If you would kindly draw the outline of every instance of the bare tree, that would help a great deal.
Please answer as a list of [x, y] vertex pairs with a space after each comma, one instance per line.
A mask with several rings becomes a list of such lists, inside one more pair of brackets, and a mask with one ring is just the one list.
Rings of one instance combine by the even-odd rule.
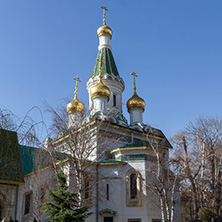
[[[199, 196], [198, 181], [198, 176], [200, 171], [201, 165], [201, 164], [198, 158], [193, 159], [189, 158], [192, 156], [195, 157], [196, 150], [193, 150], [193, 152], [188, 150], [187, 146], [187, 142], [183, 132], [180, 133], [175, 136], [173, 141], [177, 150], [174, 153], [174, 158], [177, 162], [179, 168], [180, 167], [183, 173], [184, 183], [182, 183], [184, 189], [187, 189], [187, 180], [189, 183], [189, 188], [192, 192], [192, 196], [194, 213], [198, 212], [199, 204], [199, 199], [198, 201]], [[179, 144], [176, 144], [175, 139], [180, 141]], [[181, 146], [181, 149], [178, 150], [178, 146], [177, 145]]]
[[212, 207], [215, 211], [218, 217], [220, 216], [220, 208], [222, 201], [221, 191], [222, 179], [221, 171], [222, 167], [222, 148], [221, 144], [222, 140], [222, 121], [218, 118], [209, 117], [205, 117], [201, 116], [194, 123], [190, 122], [187, 126], [185, 130], [178, 133], [172, 138], [172, 141], [176, 150], [174, 154], [174, 158], [178, 161], [178, 163], [181, 169], [184, 168], [183, 172], [184, 178], [183, 188], [191, 192], [192, 193], [193, 207], [194, 213], [197, 213], [198, 209], [202, 207]]
[[[4, 108], [0, 108], [0, 129], [8, 130], [11, 131], [15, 131], [18, 135], [18, 140], [19, 144], [22, 144], [36, 146], [40, 147], [42, 143], [41, 139], [44, 135], [43, 136], [43, 132], [47, 132], [47, 128], [44, 122], [42, 113], [38, 106], [34, 106], [26, 113], [24, 117], [20, 118], [19, 118], [9, 110]], [[37, 110], [40, 116], [40, 120], [35, 122], [31, 116], [33, 110], [34, 111]]]
[[163, 149], [160, 145], [158, 140], [151, 140], [148, 133], [146, 137], [152, 149], [155, 158], [153, 167], [150, 170], [152, 181], [151, 183], [147, 185], [152, 192], [157, 195], [159, 199], [161, 212], [162, 222], [175, 222], [175, 205], [180, 204], [179, 185], [181, 178], [181, 169], [178, 168], [177, 164], [173, 159], [169, 159], [169, 155], [168, 150]]
[[74, 120], [75, 121], [70, 128], [68, 122], [68, 118], [65, 107], [60, 106], [55, 109], [48, 105], [47, 106], [47, 110], [52, 114], [52, 118], [51, 135], [57, 134], [57, 138], [46, 147], [47, 150], [53, 157], [56, 152], [60, 152], [65, 153], [69, 155], [68, 162], [67, 160], [68, 167], [64, 167], [64, 169], [69, 176], [69, 181], [72, 185], [74, 191], [80, 191], [78, 195], [79, 202], [80, 206], [85, 205], [91, 205], [96, 204], [92, 202], [96, 200], [95, 195], [95, 190], [97, 185], [100, 181], [100, 178], [98, 178], [96, 173], [97, 167], [97, 162], [101, 159], [105, 159], [107, 155], [106, 151], [107, 151], [123, 137], [120, 135], [116, 136], [112, 133], [107, 130], [109, 127], [109, 123], [104, 120], [100, 119], [96, 119], [89, 121], [90, 122], [85, 121], [86, 116], [85, 115]]

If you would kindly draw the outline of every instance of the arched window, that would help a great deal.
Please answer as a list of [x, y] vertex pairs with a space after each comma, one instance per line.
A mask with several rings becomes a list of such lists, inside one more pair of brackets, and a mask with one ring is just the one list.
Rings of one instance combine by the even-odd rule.
[[113, 107], [117, 106], [116, 105], [116, 95], [113, 95]]
[[126, 175], [126, 199], [127, 205], [128, 207], [141, 206], [142, 202], [141, 195], [141, 178], [140, 173], [133, 169], [132, 169], [128, 171]]
[[136, 199], [137, 195], [137, 177], [136, 173], [131, 173], [130, 176], [130, 198], [132, 199]]

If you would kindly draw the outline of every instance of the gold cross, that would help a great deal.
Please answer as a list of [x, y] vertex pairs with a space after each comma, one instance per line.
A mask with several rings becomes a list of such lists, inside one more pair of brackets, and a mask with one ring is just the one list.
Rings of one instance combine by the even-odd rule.
[[104, 6], [100, 7], [103, 9], [103, 25], [107, 24], [106, 23], [106, 21], [105, 14], [106, 16], [106, 11], [108, 11], [108, 9]]
[[102, 64], [104, 64], [104, 62], [102, 61], [103, 60], [98, 58], [97, 61], [100, 63], [99, 68], [99, 78], [101, 81], [102, 74], [101, 76]]
[[136, 81], [135, 77], [138, 77], [135, 72], [136, 71], [134, 71], [130, 74], [134, 76], [134, 91], [136, 91]]
[[78, 83], [78, 82], [82, 82], [81, 81], [78, 76], [72, 79], [76, 80], [75, 93], [75, 97], [77, 95]]

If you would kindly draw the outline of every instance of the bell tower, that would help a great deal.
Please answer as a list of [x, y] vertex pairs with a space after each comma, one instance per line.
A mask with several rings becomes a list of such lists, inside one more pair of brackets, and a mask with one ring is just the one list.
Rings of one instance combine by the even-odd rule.
[[[110, 43], [111, 38], [113, 33], [110, 27], [106, 25], [106, 12], [108, 9], [104, 6], [100, 8], [104, 9], [103, 10], [103, 25], [97, 29], [97, 35], [99, 40], [98, 53], [95, 65], [91, 76], [87, 82], [87, 90], [89, 94], [89, 108], [90, 112], [88, 117], [92, 119], [95, 118], [100, 118], [109, 121], [109, 120], [120, 125], [128, 126], [127, 121], [123, 115], [122, 110], [122, 94], [125, 87], [123, 79], [120, 76], [112, 53], [112, 49]], [[99, 98], [100, 102], [96, 101], [93, 95], [95, 87], [101, 81], [109, 90], [109, 97], [107, 101], [107, 106], [99, 110], [96, 108], [95, 110], [95, 104], [101, 103], [102, 97]], [[106, 101], [103, 102], [106, 104]]]

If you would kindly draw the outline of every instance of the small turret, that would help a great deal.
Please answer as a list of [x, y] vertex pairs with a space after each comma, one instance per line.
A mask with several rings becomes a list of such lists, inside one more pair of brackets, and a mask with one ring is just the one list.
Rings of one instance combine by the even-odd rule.
[[84, 105], [78, 100], [77, 95], [78, 82], [80, 82], [80, 80], [77, 75], [77, 77], [73, 79], [76, 80], [75, 93], [74, 99], [69, 103], [68, 103], [66, 108], [69, 120], [68, 128], [69, 127], [76, 127], [80, 126], [81, 121], [81, 117], [83, 116], [85, 109]]
[[145, 104], [144, 100], [137, 95], [136, 88], [136, 82], [135, 77], [137, 77], [136, 73], [134, 72], [132, 73], [131, 73], [134, 77], [134, 94], [127, 102], [127, 107], [128, 111], [130, 114], [130, 125], [132, 125], [136, 123], [143, 123], [143, 114], [145, 106]]

